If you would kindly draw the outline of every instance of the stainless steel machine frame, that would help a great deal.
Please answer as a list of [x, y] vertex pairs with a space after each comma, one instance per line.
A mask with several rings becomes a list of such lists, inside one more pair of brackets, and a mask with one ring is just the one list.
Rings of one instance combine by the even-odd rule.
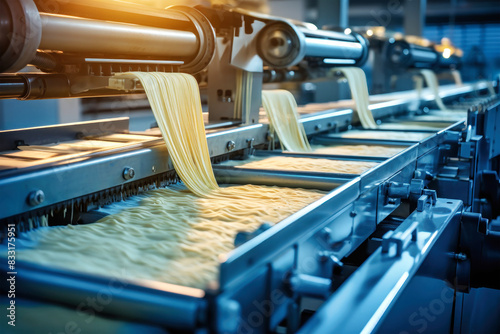
[[[302, 330], [320, 333], [326, 327], [380, 329], [387, 323], [394, 324], [392, 313], [382, 305], [400, 303], [410, 306], [414, 288], [428, 264], [437, 265], [427, 254], [459, 254], [456, 222], [472, 220], [462, 218], [463, 204], [458, 200], [436, 200], [433, 192], [424, 188], [431, 183], [427, 175], [437, 175], [445, 169], [450, 146], [457, 145], [465, 124], [461, 120], [433, 134], [420, 142], [385, 140], [370, 140], [371, 144], [400, 145], [403, 150], [391, 158], [349, 157], [343, 158], [381, 162], [378, 166], [360, 175], [252, 170], [236, 171], [232, 168], [213, 167], [219, 183], [247, 183], [327, 189], [333, 189], [326, 196], [239, 246], [221, 261], [219, 280], [206, 291], [155, 282], [126, 281], [126, 289], [111, 292], [114, 299], [103, 312], [131, 321], [141, 321], [176, 330], [194, 330], [204, 328], [223, 333], [250, 330], [257, 332], [272, 331], [284, 324], [291, 331], [298, 330], [301, 311], [315, 301], [329, 299]], [[165, 150], [154, 142], [142, 147], [134, 147], [121, 152], [108, 152], [84, 162], [65, 162], [60, 166], [49, 166], [7, 175], [0, 181], [2, 190], [7, 189], [14, 195], [6, 208], [13, 208], [6, 216], [29, 217], [70, 203], [90, 203], [107, 192], [130, 190], [132, 194], [148, 184], [162, 179], [166, 182], [175, 181], [175, 174], [171, 174]], [[115, 279], [53, 269], [18, 262], [17, 286], [23, 295], [76, 306], [87, 295], [109, 290]], [[266, 124], [217, 131], [207, 136], [212, 157], [253, 150], [267, 142]], [[388, 276], [380, 267], [379, 287], [368, 292], [375, 297], [354, 305], [347, 302], [351, 310], [359, 309], [365, 320], [342, 323], [324, 314], [356, 286], [370, 286], [374, 282], [362, 273], [381, 261], [391, 266], [389, 272], [401, 274]], [[335, 136], [320, 133], [318, 125], [333, 124], [340, 130], [349, 126], [353, 115], [347, 110], [305, 117], [303, 121], [307, 132], [314, 135], [312, 140], [322, 144], [353, 143], [353, 139], [340, 140]], [[373, 237], [391, 214], [402, 214], [407, 220], [381, 239], [381, 248], [350, 275], [349, 258], [368, 241], [378, 243]], [[62, 137], [96, 128], [87, 123], [68, 128], [64, 126], [24, 131], [23, 138], [39, 138]], [[75, 181], [87, 179], [86, 175], [101, 169], [107, 171], [97, 191]], [[45, 200], [37, 206], [30, 206], [25, 200], [35, 186], [44, 190]], [[446, 304], [446, 311], [432, 326], [451, 326], [450, 306]], [[123, 169], [127, 165], [135, 168], [137, 181], [123, 179]], [[455, 289], [446, 285], [456, 274], [452, 269], [437, 285], [448, 291]], [[61, 179], [74, 181], [65, 183], [67, 190], [63, 197], [52, 191]], [[381, 105], [380, 114], [397, 111], [400, 105]], [[109, 123], [118, 132], [126, 127], [126, 119]], [[447, 258], [448, 268], [455, 268], [458, 256]], [[155, 167], [156, 177], [151, 179], [151, 165]], [[227, 144], [234, 141], [233, 151], [229, 151]], [[255, 151], [259, 154], [284, 154], [279, 153]], [[36, 136], [41, 130], [48, 133], [42, 137]], [[137, 312], [135, 305], [140, 305], [142, 312]]]
[[[211, 121], [223, 121], [230, 126], [211, 129], [207, 135], [210, 154], [214, 162], [248, 154], [280, 155], [376, 161], [380, 164], [361, 175], [236, 169], [213, 165], [218, 182], [225, 184], [251, 183], [328, 190], [327, 195], [273, 226], [249, 236], [247, 241], [221, 257], [219, 278], [203, 290], [154, 281], [122, 280], [16, 262], [16, 285], [19, 295], [49, 303], [62, 304], [88, 315], [81, 303], [90, 296], [111, 296], [101, 314], [125, 321], [143, 322], [174, 331], [230, 333], [255, 332], [300, 331], [316, 333], [332, 330], [365, 332], [415, 329], [413, 310], [422, 305], [432, 307], [436, 296], [443, 297], [439, 319], [425, 323], [432, 330], [459, 331], [454, 322], [468, 317], [461, 309], [472, 305], [465, 296], [476, 288], [498, 289], [498, 276], [490, 269], [499, 263], [497, 246], [500, 236], [496, 224], [469, 210], [480, 207], [485, 214], [495, 206], [483, 196], [487, 191], [476, 182], [481, 178], [491, 180], [497, 174], [480, 172], [493, 166], [500, 150], [489, 138], [495, 138], [499, 107], [488, 102], [462, 119], [435, 131], [420, 131], [430, 135], [422, 141], [339, 139], [335, 132], [349, 130], [359, 122], [350, 110], [327, 110], [301, 119], [310, 141], [323, 144], [368, 144], [400, 146], [401, 152], [389, 158], [295, 154], [260, 151], [270, 145], [267, 124], [257, 123], [263, 77], [293, 79], [292, 72], [307, 77], [318, 68], [322, 75], [330, 65], [354, 64], [360, 67], [367, 57], [367, 44], [362, 36], [312, 30], [305, 24], [224, 8], [172, 8], [159, 15], [145, 11], [138, 13], [142, 20], [124, 19], [118, 9], [104, 8], [117, 19], [107, 23], [96, 13], [75, 18], [76, 10], [71, 5], [63, 6], [68, 17], [40, 13], [29, 0], [0, 1], [1, 32], [13, 29], [21, 34], [20, 44], [0, 43], [3, 71], [15, 71], [31, 63], [50, 73], [0, 76], [0, 96], [11, 98], [55, 98], [135, 92], [141, 88], [136, 81], [113, 77], [117, 73], [138, 70], [197, 72], [208, 66]], [[60, 224], [75, 223], [80, 214], [157, 186], [179, 182], [160, 137], [142, 144], [45, 165], [0, 171], [0, 187], [3, 197], [0, 213], [1, 228], [13, 225], [18, 234], [41, 215], [68, 210], [73, 214], [61, 218]], [[0, 132], [1, 150], [15, 150], [19, 144], [34, 145], [129, 131], [126, 118], [115, 120]], [[414, 104], [430, 105], [434, 99], [425, 96], [424, 101], [405, 99], [381, 103], [371, 108], [376, 120], [384, 122], [389, 118], [418, 120], [420, 116], [407, 113]], [[117, 33], [113, 50], [129, 51], [122, 34], [125, 27], [135, 36], [145, 33], [148, 39], [134, 39], [134, 52], [123, 57], [108, 54], [110, 47], [97, 32]], [[448, 101], [486, 89], [485, 85], [457, 87], [441, 97]], [[254, 81], [241, 89], [246, 92], [236, 103], [237, 76]], [[299, 320], [306, 311], [317, 311], [305, 325]], [[61, 50], [62, 56], [51, 52], [37, 53], [37, 48]], [[241, 104], [242, 114], [234, 117], [234, 104]], [[164, 49], [161, 42], [178, 43], [178, 47]], [[2, 261], [2, 282], [10, 268]], [[77, 43], [88, 36], [96, 37], [93, 43]], [[172, 29], [173, 22], [181, 23], [182, 29]], [[223, 71], [229, 73], [229, 79], [217, 76]], [[429, 288], [422, 293], [418, 287], [423, 283]], [[76, 8], [84, 8], [86, 4], [77, 0]], [[151, 54], [143, 49], [152, 43]], [[269, 68], [267, 74], [263, 69], [264, 61]], [[20, 12], [24, 20], [14, 20]], [[155, 18], [146, 25], [144, 18]], [[448, 303], [452, 291], [455, 299]], [[70, 32], [76, 40], [68, 40]]]

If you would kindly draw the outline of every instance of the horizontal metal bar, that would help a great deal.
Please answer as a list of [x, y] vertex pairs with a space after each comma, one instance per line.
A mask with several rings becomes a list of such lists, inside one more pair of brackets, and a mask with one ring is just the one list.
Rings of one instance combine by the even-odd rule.
[[115, 133], [123, 133], [128, 132], [129, 124], [129, 117], [119, 117], [121, 118], [105, 119], [92, 121], [54, 125], [37, 127], [22, 129], [8, 130], [0, 131], [0, 151], [16, 150], [18, 145], [21, 145], [20, 140], [24, 143], [23, 145], [41, 145], [79, 139], [79, 136], [83, 137], [88, 136], [97, 136]]
[[38, 49], [45, 50], [57, 50], [71, 53], [88, 54], [116, 54], [136, 56], [159, 57], [192, 57], [197, 54], [200, 43], [197, 36], [191, 32], [157, 28], [128, 24], [49, 14], [40, 13], [42, 20], [42, 38]]
[[325, 135], [321, 135], [314, 138], [314, 142], [321, 145], [349, 145], [353, 144], [366, 145], [377, 145], [400, 146], [409, 146], [413, 144], [419, 142], [415, 140], [410, 141], [404, 140], [393, 140], [375, 139], [353, 138], [346, 138], [336, 137]]
[[118, 59], [98, 58], [85, 58], [85, 62], [90, 63], [115, 63], [136, 64], [152, 64], [173, 65], [181, 65], [185, 63], [182, 61], [177, 61], [155, 60], [148, 60], [126, 59]]
[[[16, 265], [16, 284], [18, 295], [76, 306], [78, 311], [83, 304], [82, 313], [87, 307], [85, 301], [91, 298], [105, 297], [111, 301], [101, 310], [103, 314], [109, 315], [128, 320], [139, 321], [161, 325], [176, 329], [194, 329], [199, 325], [200, 313], [206, 308], [206, 302], [203, 298], [205, 294], [203, 290], [189, 288], [153, 281], [133, 281], [111, 276], [105, 277], [59, 270], [18, 261]], [[3, 274], [10, 271], [3, 263], [0, 267]]]
[[22, 77], [16, 76], [0, 76], [0, 98], [6, 98], [4, 99], [13, 98], [18, 98], [24, 95], [26, 88], [26, 84]]
[[409, 165], [414, 164], [417, 158], [418, 148], [418, 144], [414, 144], [416, 145], [411, 146], [399, 153], [395, 155], [361, 175], [361, 189], [364, 190], [368, 189], [372, 184], [378, 184], [382, 181], [390, 177], [405, 167]]
[[305, 153], [290, 152], [276, 151], [256, 150], [254, 153], [255, 156], [272, 156], [295, 157], [307, 158], [318, 159], [343, 160], [354, 161], [369, 161], [380, 162], [384, 161], [388, 159], [388, 157], [359, 156], [355, 156], [333, 155], [327, 154]]
[[250, 169], [236, 168], [224, 166], [213, 166], [214, 173], [216, 178], [219, 183], [234, 184], [256, 184], [263, 185], [299, 188], [324, 190], [329, 191], [349, 181], [354, 175], [326, 173], [304, 172], [276, 171], [261, 169]]
[[[167, 151], [162, 138], [148, 142], [136, 144], [118, 149], [92, 154], [82, 154], [75, 158], [48, 164], [21, 169], [15, 169], [2, 171], [0, 181], [0, 193], [10, 194], [1, 202], [0, 219], [9, 217], [69, 200], [143, 179], [152, 177], [173, 170]], [[249, 147], [248, 139], [254, 138], [256, 143], [264, 143], [267, 126], [257, 124], [249, 126], [215, 132], [207, 135], [208, 146], [212, 157], [228, 153], [227, 142], [234, 141], [234, 150], [241, 150]], [[123, 129], [128, 127], [128, 118], [123, 118], [114, 126], [112, 121], [109, 125], [95, 121], [82, 124], [76, 122], [73, 126], [61, 125], [50, 127], [43, 127], [38, 130], [47, 132], [42, 138], [48, 139], [52, 133], [59, 138], [74, 140], [78, 131], [87, 136], [92, 134], [99, 135], [99, 129], [111, 131]], [[45, 201], [40, 205], [32, 206], [27, 202], [28, 194], [41, 189], [45, 194]], [[136, 176], [130, 180], [125, 180], [122, 175], [125, 167], [133, 167]], [[25, 138], [36, 138], [37, 129], [27, 129]], [[16, 131], [7, 131], [12, 138], [16, 138]], [[89, 125], [92, 129], [85, 130]]]
[[363, 46], [358, 42], [350, 42], [335, 40], [324, 39], [314, 38], [306, 38], [306, 57], [322, 57], [340, 59], [358, 59], [362, 57], [363, 53]]

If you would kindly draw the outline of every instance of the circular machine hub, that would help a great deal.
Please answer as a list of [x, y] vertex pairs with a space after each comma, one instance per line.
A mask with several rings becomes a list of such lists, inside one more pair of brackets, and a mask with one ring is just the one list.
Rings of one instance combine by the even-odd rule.
[[42, 30], [40, 16], [37, 8], [32, 0], [0, 0], [0, 73], [7, 72], [11, 73], [19, 71], [33, 60], [40, 43]]

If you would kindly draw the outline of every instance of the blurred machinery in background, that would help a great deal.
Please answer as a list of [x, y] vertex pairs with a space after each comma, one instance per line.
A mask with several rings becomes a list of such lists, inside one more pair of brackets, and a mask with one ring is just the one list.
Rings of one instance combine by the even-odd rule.
[[441, 44], [437, 45], [421, 37], [409, 36], [404, 36], [398, 33], [386, 33], [384, 27], [374, 27], [363, 30], [362, 33], [369, 39], [371, 47], [370, 50], [371, 54], [369, 67], [371, 71], [372, 84], [371, 89], [372, 94], [376, 94], [385, 93], [397, 90], [405, 90], [414, 89], [414, 84], [411, 76], [418, 74], [417, 70], [422, 69], [432, 69], [437, 73], [460, 69], [463, 55], [462, 51], [450, 45]]

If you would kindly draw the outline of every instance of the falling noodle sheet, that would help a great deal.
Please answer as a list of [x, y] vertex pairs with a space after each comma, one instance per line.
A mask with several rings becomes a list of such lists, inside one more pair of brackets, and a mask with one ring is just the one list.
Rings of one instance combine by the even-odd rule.
[[459, 86], [463, 86], [463, 82], [460, 71], [454, 69], [450, 71], [450, 72], [454, 80], [455, 84]]
[[262, 102], [269, 119], [271, 133], [276, 133], [280, 139], [280, 143], [283, 149], [293, 152], [312, 152], [303, 126], [299, 119], [300, 119], [297, 109], [297, 105], [294, 97], [289, 91], [283, 90], [268, 90], [262, 92]]
[[363, 70], [359, 68], [355, 67], [340, 67], [338, 68], [334, 68], [333, 71], [339, 71], [343, 73], [347, 80], [349, 85], [352, 97], [356, 104], [356, 110], [361, 124], [363, 128], [374, 129], [378, 127], [369, 108], [369, 96], [367, 83], [366, 76]]
[[427, 69], [423, 69], [419, 71], [421, 72], [420, 73], [423, 77], [427, 85], [431, 90], [434, 96], [435, 101], [437, 105], [440, 110], [448, 110], [448, 109], [444, 104], [439, 94], [439, 83], [436, 74], [431, 70]]
[[192, 192], [199, 196], [203, 196], [218, 188], [212, 169], [205, 132], [199, 90], [197, 82], [193, 76], [187, 74], [153, 73], [133, 72], [128, 74], [139, 78], [146, 92], [150, 104], [176, 171], [181, 179]]

